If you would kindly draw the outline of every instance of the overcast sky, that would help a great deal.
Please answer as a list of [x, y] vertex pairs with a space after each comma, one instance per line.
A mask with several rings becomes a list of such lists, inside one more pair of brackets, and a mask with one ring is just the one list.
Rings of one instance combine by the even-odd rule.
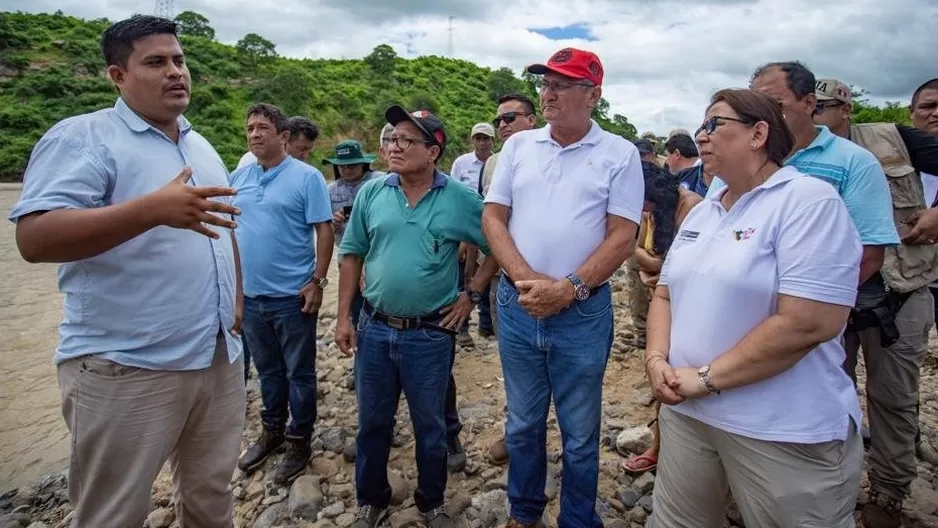
[[[747, 85], [750, 73], [762, 62], [801, 59], [819, 77], [836, 77], [870, 91], [874, 103], [895, 100], [907, 104], [913, 89], [938, 73], [938, 0], [557, 0], [358, 0], [354, 1], [294, 0], [175, 0], [174, 11], [194, 10], [208, 17], [221, 42], [232, 43], [252, 31], [276, 43], [279, 54], [292, 57], [357, 58], [367, 55], [377, 44], [390, 43], [403, 57], [450, 53], [449, 16], [453, 16], [452, 46], [456, 57], [494, 68], [505, 66], [519, 73], [525, 65], [546, 60], [558, 48], [572, 46], [596, 51], [605, 66], [604, 92], [613, 112], [625, 115], [642, 132], [649, 129], [663, 136], [673, 127], [697, 128], [709, 95], [719, 88]], [[4, 0], [3, 10], [38, 12], [63, 11], [78, 17], [120, 19], [138, 12], [153, 13], [156, 0]]]

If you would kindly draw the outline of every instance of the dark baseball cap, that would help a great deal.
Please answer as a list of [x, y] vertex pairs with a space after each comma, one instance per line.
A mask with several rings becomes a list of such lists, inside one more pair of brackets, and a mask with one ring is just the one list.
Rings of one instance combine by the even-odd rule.
[[400, 105], [394, 105], [386, 110], [385, 115], [388, 123], [394, 126], [404, 121], [408, 121], [414, 124], [424, 135], [427, 141], [440, 147], [440, 158], [445, 150], [447, 142], [447, 135], [442, 121], [431, 113], [425, 110], [418, 110], [413, 112], [409, 112]]
[[637, 148], [640, 154], [646, 154], [655, 152], [654, 144], [650, 140], [642, 138], [634, 141], [634, 144]]

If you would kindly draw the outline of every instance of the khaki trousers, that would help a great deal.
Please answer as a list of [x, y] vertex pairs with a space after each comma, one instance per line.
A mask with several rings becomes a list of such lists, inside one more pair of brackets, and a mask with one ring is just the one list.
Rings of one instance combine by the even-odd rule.
[[853, 423], [846, 441], [834, 441], [816, 444], [803, 444], [761, 441], [726, 432], [676, 412], [664, 404], [659, 413], [661, 445], [653, 499], [653, 513], [645, 528], [722, 528], [731, 492], [737, 503], [746, 528], [854, 528], [853, 514], [858, 493], [863, 459], [862, 440]]
[[845, 366], [848, 374], [855, 380], [858, 349], [862, 347], [867, 375], [866, 386], [867, 410], [871, 440], [869, 470], [871, 489], [881, 494], [900, 501], [909, 496], [912, 482], [917, 474], [915, 442], [918, 431], [918, 397], [920, 370], [927, 350], [928, 334], [934, 321], [934, 303], [928, 287], [923, 287], [911, 294], [894, 319], [899, 332], [899, 338], [891, 347], [883, 348], [880, 344], [880, 330], [876, 327], [843, 334], [846, 354]]
[[644, 341], [646, 337], [646, 329], [647, 315], [651, 300], [650, 288], [641, 281], [638, 268], [629, 262], [628, 268], [629, 306], [632, 322], [638, 339]]
[[230, 364], [222, 336], [218, 341], [212, 365], [207, 369], [192, 371], [155, 371], [124, 366], [92, 355], [63, 362], [58, 368], [63, 415], [70, 432], [69, 498], [74, 510], [72, 528], [125, 528], [142, 526], [149, 511], [152, 485], [167, 459], [171, 462], [177, 520], [180, 528], [232, 528], [232, 499], [229, 487], [239, 452], [245, 412], [245, 394], [243, 357]]

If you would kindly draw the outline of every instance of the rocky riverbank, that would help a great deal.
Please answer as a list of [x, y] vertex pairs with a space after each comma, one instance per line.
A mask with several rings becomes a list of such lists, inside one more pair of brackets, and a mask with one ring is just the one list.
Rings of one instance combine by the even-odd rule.
[[[261, 470], [249, 476], [236, 471], [231, 481], [235, 502], [236, 526], [247, 528], [347, 528], [353, 523], [355, 510], [354, 468], [356, 417], [356, 398], [348, 376], [353, 361], [340, 355], [332, 341], [334, 325], [334, 301], [328, 301], [321, 312], [318, 372], [320, 397], [318, 428], [313, 440], [313, 456], [307, 472], [288, 488], [274, 486], [272, 478], [280, 457], [272, 457]], [[595, 506], [608, 527], [630, 528], [643, 526], [652, 508], [653, 474], [630, 477], [620, 467], [628, 454], [643, 451], [651, 437], [645, 426], [654, 412], [639, 350], [632, 348], [623, 276], [615, 280], [616, 339], [605, 382], [599, 496]], [[507, 517], [507, 466], [491, 465], [485, 458], [486, 447], [502, 435], [504, 419], [504, 393], [496, 342], [475, 336], [476, 346], [459, 351], [456, 368], [459, 410], [464, 426], [461, 437], [470, 461], [464, 471], [450, 475], [446, 506], [462, 527], [487, 528], [503, 525]], [[0, 528], [57, 528], [67, 526], [69, 511], [64, 473], [50, 474], [31, 486], [0, 496]], [[412, 494], [416, 483], [413, 436], [405, 403], [402, 399], [396, 437], [389, 464], [393, 506], [387, 525], [398, 528], [422, 525], [422, 519], [413, 504]], [[921, 461], [912, 497], [906, 504], [909, 527], [938, 527], [938, 500], [936, 467]], [[546, 526], [556, 526], [561, 475], [559, 430], [552, 415], [548, 431], [549, 445], [547, 495], [550, 500], [544, 519]], [[930, 358], [922, 378], [922, 422], [928, 437], [933, 441], [938, 422], [938, 361]], [[152, 510], [147, 521], [148, 528], [170, 528], [175, 526], [169, 475], [165, 468], [153, 488]], [[252, 379], [248, 395], [248, 416], [243, 443], [245, 447], [259, 436], [259, 393]], [[730, 507], [725, 526], [742, 526], [737, 511]]]

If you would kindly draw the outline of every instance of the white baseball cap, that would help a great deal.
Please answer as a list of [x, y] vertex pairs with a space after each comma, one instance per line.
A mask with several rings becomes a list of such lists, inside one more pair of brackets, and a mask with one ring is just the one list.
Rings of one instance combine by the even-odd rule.
[[473, 137], [479, 134], [485, 135], [494, 138], [495, 136], [495, 131], [493, 126], [489, 123], [483, 123], [477, 123], [472, 127], [470, 137]]

